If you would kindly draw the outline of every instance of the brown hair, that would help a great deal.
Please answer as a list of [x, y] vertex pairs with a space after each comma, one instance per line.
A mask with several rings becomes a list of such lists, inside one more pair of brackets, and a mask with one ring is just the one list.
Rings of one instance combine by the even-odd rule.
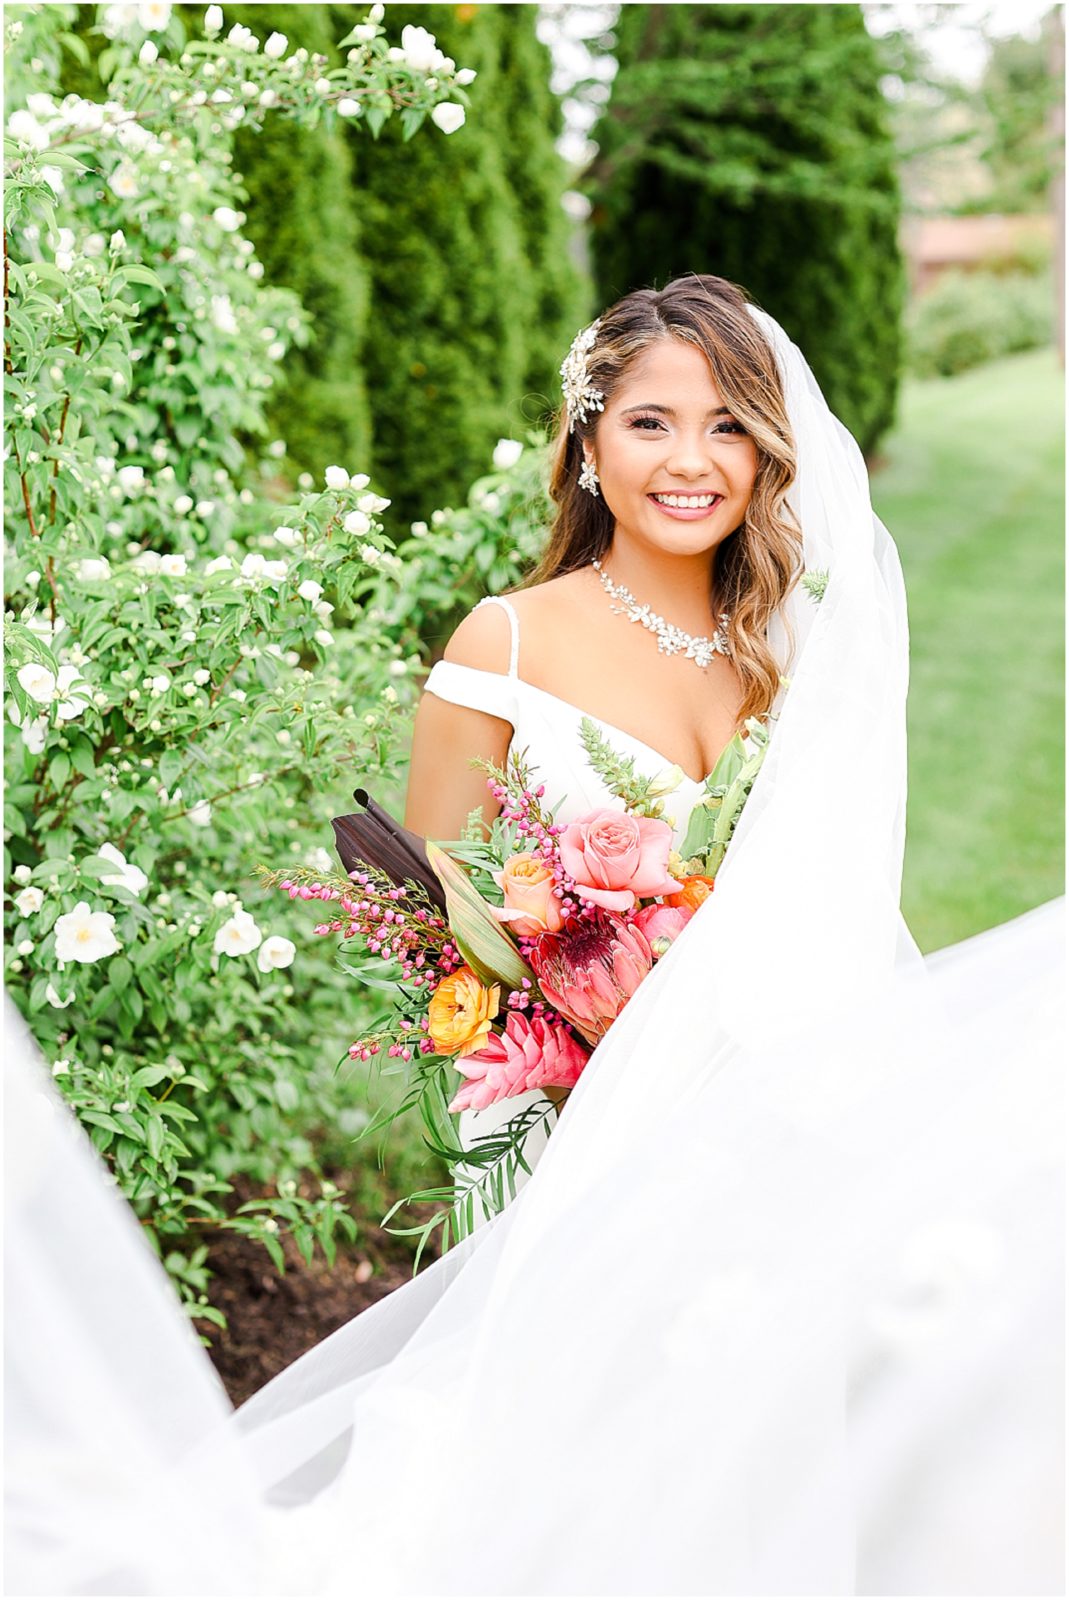
[[[744, 687], [738, 722], [769, 711], [780, 685], [780, 669], [767, 643], [767, 625], [801, 573], [801, 528], [784, 498], [797, 470], [795, 448], [775, 354], [759, 325], [747, 309], [748, 298], [738, 286], [717, 276], [693, 274], [675, 280], [662, 290], [643, 289], [628, 294], [603, 313], [587, 366], [590, 382], [609, 399], [637, 357], [656, 341], [672, 338], [693, 344], [704, 353], [725, 404], [753, 438], [759, 456], [753, 490], [742, 524], [718, 547], [716, 577], [720, 606], [730, 614], [728, 634], [731, 657]], [[521, 588], [582, 568], [608, 551], [616, 522], [604, 501], [578, 486], [583, 460], [582, 440], [594, 438], [599, 413], [592, 412], [572, 430], [562, 403], [553, 454], [550, 494], [557, 508], [550, 538], [539, 564]]]

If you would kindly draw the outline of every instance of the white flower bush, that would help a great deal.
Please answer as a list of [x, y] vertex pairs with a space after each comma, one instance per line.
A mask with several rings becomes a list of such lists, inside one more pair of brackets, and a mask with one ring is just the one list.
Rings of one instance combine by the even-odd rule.
[[[5, 240], [7, 411], [4, 493], [10, 544], [5, 593], [6, 980], [71, 1103], [163, 1256], [192, 1314], [224, 1320], [208, 1302], [201, 1229], [219, 1226], [260, 1238], [281, 1267], [280, 1223], [309, 1258], [317, 1243], [333, 1259], [335, 1231], [356, 1226], [316, 1164], [315, 1131], [336, 1124], [362, 1087], [342, 1064], [354, 1024], [355, 991], [285, 897], [251, 886], [258, 867], [314, 860], [358, 778], [391, 801], [407, 736], [395, 682], [412, 705], [416, 657], [373, 600], [400, 570], [381, 517], [390, 505], [355, 462], [326, 468], [323, 486], [279, 505], [275, 441], [256, 455], [242, 441], [265, 436], [264, 406], [292, 344], [309, 338], [308, 320], [291, 292], [265, 286], [249, 241], [230, 149], [233, 131], [281, 114], [307, 125], [341, 114], [376, 133], [390, 115], [411, 135], [436, 107], [463, 98], [453, 64], [423, 67], [426, 40], [400, 60], [387, 44], [379, 5], [348, 35], [346, 67], [326, 74], [324, 60], [227, 23], [222, 7], [209, 7], [201, 36], [186, 35], [196, 11], [152, 1], [98, 8], [107, 96], [100, 104], [57, 90], [59, 55], [74, 6], [26, 7], [4, 30], [8, 95]], [[225, 1202], [237, 1175], [278, 1192], [232, 1212]]]

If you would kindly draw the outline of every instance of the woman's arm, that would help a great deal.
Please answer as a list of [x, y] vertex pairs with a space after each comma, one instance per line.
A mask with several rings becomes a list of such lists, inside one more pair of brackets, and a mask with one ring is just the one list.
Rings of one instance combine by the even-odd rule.
[[[486, 773], [469, 765], [471, 757], [481, 757], [504, 767], [513, 729], [504, 719], [446, 701], [431, 692], [423, 693], [415, 719], [404, 825], [424, 838], [446, 840], [459, 838], [470, 811], [479, 807], [487, 823], [501, 810], [486, 786]], [[444, 652], [444, 660], [500, 674], [507, 671], [510, 646], [508, 618], [499, 606], [485, 606], [470, 613], [454, 632]]]

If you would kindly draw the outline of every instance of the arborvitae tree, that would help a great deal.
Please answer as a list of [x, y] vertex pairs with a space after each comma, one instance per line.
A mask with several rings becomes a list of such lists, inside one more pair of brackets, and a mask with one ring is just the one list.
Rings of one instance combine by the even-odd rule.
[[[368, 318], [368, 274], [360, 252], [360, 229], [353, 193], [349, 143], [339, 128], [301, 128], [279, 117], [269, 117], [261, 130], [237, 130], [234, 163], [248, 191], [246, 232], [265, 267], [265, 281], [293, 289], [312, 318], [311, 343], [289, 352], [284, 386], [280, 385], [267, 412], [272, 426], [286, 442], [288, 458], [318, 475], [328, 461], [348, 465], [351, 470], [367, 470], [371, 447], [371, 423], [362, 357]], [[344, 36], [324, 5], [247, 4], [226, 6], [227, 26], [243, 22], [264, 41], [273, 30], [285, 34], [291, 51], [300, 46], [325, 55], [331, 68], [342, 61], [335, 40]]]
[[625, 5], [615, 27], [619, 69], [608, 108], [592, 132], [600, 151], [584, 183], [592, 202], [592, 251], [601, 304], [635, 287], [664, 284], [685, 272], [713, 272], [738, 283], [783, 325], [805, 352], [831, 406], [869, 452], [893, 420], [902, 351], [901, 322], [906, 277], [897, 241], [900, 201], [893, 146], [880, 87], [881, 57], [856, 5]]
[[[426, 27], [458, 65], [476, 69], [467, 123], [448, 137], [435, 131], [406, 145], [395, 121], [373, 142], [354, 127], [351, 138], [364, 256], [370, 270], [372, 311], [363, 361], [372, 404], [376, 479], [393, 499], [397, 518], [426, 517], [432, 509], [460, 498], [474, 477], [485, 471], [496, 438], [520, 429], [554, 392], [554, 378], [575, 317], [563, 220], [553, 213], [564, 177], [551, 143], [557, 113], [547, 89], [549, 62], [532, 33], [533, 17], [516, 16], [531, 8], [490, 5], [389, 5], [385, 22], [394, 43], [408, 24]], [[357, 7], [331, 7], [346, 30], [364, 13]]]
[[577, 265], [571, 249], [573, 226], [560, 203], [568, 174], [553, 144], [562, 126], [562, 109], [550, 86], [551, 58], [537, 35], [536, 5], [501, 5], [501, 73], [503, 90], [495, 100], [504, 125], [506, 176], [517, 206], [526, 256], [535, 278], [533, 297], [524, 317], [528, 342], [524, 388], [523, 417], [531, 421], [542, 420], [559, 402], [559, 366], [578, 328], [591, 316], [592, 286]]

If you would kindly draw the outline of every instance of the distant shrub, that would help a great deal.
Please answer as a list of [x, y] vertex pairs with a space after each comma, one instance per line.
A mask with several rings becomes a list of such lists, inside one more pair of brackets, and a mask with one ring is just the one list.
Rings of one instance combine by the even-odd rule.
[[991, 270], [946, 272], [932, 289], [914, 304], [907, 319], [910, 370], [918, 377], [947, 376], [1015, 352], [1041, 347], [1053, 340], [1054, 293], [1050, 276], [1019, 272], [1003, 273]]

